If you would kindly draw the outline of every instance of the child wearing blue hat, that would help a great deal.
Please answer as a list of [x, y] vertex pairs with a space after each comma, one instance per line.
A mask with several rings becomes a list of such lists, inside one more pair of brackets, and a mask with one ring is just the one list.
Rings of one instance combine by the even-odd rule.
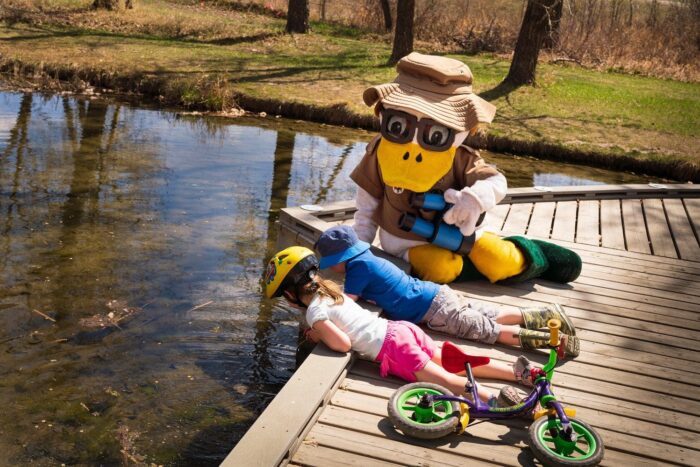
[[[422, 381], [440, 384], [456, 394], [468, 393], [468, 381], [465, 376], [449, 372], [443, 365], [450, 358], [442, 346], [432, 340], [420, 327], [405, 321], [389, 321], [373, 314], [342, 293], [339, 286], [329, 279], [325, 279], [318, 273], [319, 263], [311, 250], [298, 246], [292, 246], [275, 254], [268, 263], [263, 281], [265, 294], [268, 298], [283, 296], [290, 304], [301, 310], [308, 325], [307, 338], [315, 342], [322, 341], [331, 349], [342, 352], [357, 351], [361, 357], [379, 363], [380, 375], [386, 378], [390, 374], [410, 382]], [[514, 405], [522, 401], [513, 386], [504, 386], [497, 397], [480, 384], [477, 388], [478, 396], [492, 407]], [[474, 375], [479, 377], [508, 380], [514, 380], [512, 367], [506, 363], [495, 361], [482, 362], [482, 366], [474, 367]]]
[[[574, 357], [579, 356], [579, 341], [573, 324], [560, 306], [555, 304], [543, 307], [530, 307], [511, 312], [461, 297], [446, 285], [441, 285], [411, 277], [389, 261], [372, 254], [368, 243], [359, 239], [351, 226], [339, 225], [330, 228], [322, 234], [315, 246], [320, 255], [320, 269], [329, 268], [335, 272], [345, 274], [344, 293], [355, 300], [359, 297], [379, 305], [390, 319], [424, 323], [431, 329], [464, 338], [491, 344], [498, 342], [509, 345], [519, 345], [524, 349], [547, 348], [549, 340], [549, 332], [542, 330], [550, 318], [561, 320], [563, 337], [559, 356], [568, 355]], [[516, 373], [521, 373], [528, 363], [526, 357], [521, 357], [516, 364]]]

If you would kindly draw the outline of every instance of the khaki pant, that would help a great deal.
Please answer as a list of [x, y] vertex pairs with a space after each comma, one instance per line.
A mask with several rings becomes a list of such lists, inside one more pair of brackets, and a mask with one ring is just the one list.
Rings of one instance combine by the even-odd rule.
[[496, 306], [476, 301], [459, 295], [447, 286], [443, 285], [432, 302], [421, 323], [425, 323], [432, 330], [470, 340], [475, 340], [490, 344], [496, 343], [501, 327], [495, 320], [498, 314], [499, 310]]

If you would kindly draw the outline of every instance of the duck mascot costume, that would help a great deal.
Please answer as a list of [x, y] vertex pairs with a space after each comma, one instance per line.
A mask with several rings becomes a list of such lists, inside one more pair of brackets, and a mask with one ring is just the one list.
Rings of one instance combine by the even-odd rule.
[[484, 214], [504, 198], [507, 188], [506, 178], [495, 168], [485, 163], [477, 151], [463, 144], [467, 136], [493, 120], [497, 108], [472, 92], [472, 73], [464, 63], [450, 58], [425, 55], [413, 52], [397, 63], [398, 75], [394, 82], [370, 87], [362, 94], [365, 105], [373, 107], [380, 121], [380, 134], [369, 143], [365, 155], [350, 176], [358, 186], [354, 228], [360, 239], [372, 243], [379, 229], [379, 239], [384, 250], [409, 262], [415, 275], [422, 279], [442, 283], [486, 277], [490, 281], [521, 281], [539, 277], [563, 283], [575, 280], [581, 272], [581, 259], [575, 252], [550, 243], [517, 236], [502, 238], [478, 225]]

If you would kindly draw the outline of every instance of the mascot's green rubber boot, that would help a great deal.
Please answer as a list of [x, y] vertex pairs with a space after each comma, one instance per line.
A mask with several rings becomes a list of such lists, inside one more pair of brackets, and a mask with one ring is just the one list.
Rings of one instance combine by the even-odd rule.
[[528, 307], [520, 307], [524, 322], [523, 327], [530, 330], [547, 329], [547, 322], [551, 319], [556, 319], [560, 321], [561, 325], [560, 331], [568, 336], [576, 336], [576, 330], [573, 323], [559, 304], [549, 304], [547, 305]]
[[548, 269], [541, 274], [542, 278], [556, 282], [565, 283], [571, 282], [577, 279], [581, 272], [582, 266], [582, 261], [579, 255], [573, 251], [555, 244], [549, 242], [538, 240], [531, 240], [534, 244], [538, 246], [546, 258], [549, 264]]
[[[521, 329], [518, 335], [522, 349], [530, 350], [545, 348], [549, 348], [550, 333], [547, 331], [525, 329]], [[557, 350], [560, 360], [568, 356], [574, 358], [580, 355], [580, 341], [578, 337], [560, 333], [560, 344]]]
[[578, 254], [566, 248], [551, 243], [538, 240], [532, 240], [522, 236], [512, 236], [502, 239], [514, 243], [527, 259], [527, 267], [522, 273], [506, 279], [507, 282], [520, 282], [538, 277], [561, 283], [566, 283], [574, 281], [581, 274], [582, 262]]

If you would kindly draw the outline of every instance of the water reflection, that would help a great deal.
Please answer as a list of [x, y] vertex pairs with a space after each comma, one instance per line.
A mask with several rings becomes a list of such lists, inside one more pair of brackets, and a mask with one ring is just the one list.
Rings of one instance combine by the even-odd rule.
[[[274, 252], [279, 209], [287, 205], [329, 202], [353, 197], [355, 188], [348, 176], [361, 157], [370, 133], [271, 119], [240, 119], [232, 122], [213, 118], [183, 117], [173, 113], [139, 109], [116, 102], [0, 92], [0, 317], [0, 395], [6, 406], [0, 417], [0, 448], [9, 464], [153, 462], [172, 465], [217, 464], [293, 372], [297, 337], [296, 314], [281, 304], [261, 299], [259, 280], [267, 257]], [[496, 155], [487, 158], [507, 172], [511, 186], [603, 182], [614, 183], [641, 181], [636, 177]], [[88, 324], [111, 315], [125, 318], [104, 330]], [[569, 177], [547, 180], [554, 172]]]

